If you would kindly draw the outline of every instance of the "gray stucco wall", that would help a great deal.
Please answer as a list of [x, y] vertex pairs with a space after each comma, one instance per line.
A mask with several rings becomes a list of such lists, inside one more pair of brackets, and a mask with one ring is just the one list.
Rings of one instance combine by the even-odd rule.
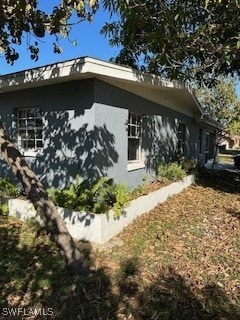
[[[107, 175], [114, 178], [116, 182], [124, 181], [131, 186], [137, 186], [145, 175], [153, 175], [156, 166], [161, 159], [170, 160], [177, 144], [177, 124], [179, 120], [185, 123], [187, 130], [185, 156], [191, 158], [198, 158], [198, 147], [199, 127], [194, 123], [194, 119], [190, 117], [169, 109], [125, 91], [99, 80], [90, 79], [25, 90], [2, 94], [0, 102], [1, 118], [12, 137], [16, 137], [16, 131], [14, 127], [14, 108], [20, 108], [38, 106], [42, 108], [44, 120], [44, 146], [43, 151], [39, 156], [26, 158], [31, 167], [38, 175], [45, 186], [63, 187], [71, 182], [77, 174], [90, 180], [95, 179], [103, 175]], [[127, 162], [128, 146], [127, 131], [128, 113], [130, 111], [143, 114], [143, 139], [142, 144], [145, 154], [146, 168], [131, 171], [127, 171]], [[9, 173], [6, 169], [6, 165], [1, 161], [0, 175], [4, 176]]]
[[[195, 123], [193, 118], [147, 100], [128, 92], [101, 81], [95, 79], [95, 102], [96, 124], [101, 127], [105, 125], [108, 131], [113, 133], [116, 138], [115, 143], [115, 147], [118, 153], [118, 162], [107, 170], [106, 174], [118, 181], [124, 181], [131, 186], [135, 186], [141, 183], [142, 179], [145, 175], [154, 176], [156, 167], [161, 160], [170, 161], [177, 147], [177, 130], [179, 121], [186, 123], [186, 134], [185, 157], [190, 158], [197, 159], [199, 150], [199, 128]], [[132, 112], [144, 115], [143, 120], [142, 147], [145, 154], [145, 168], [129, 171], [127, 169], [127, 157], [128, 147], [127, 130], [128, 114], [129, 110]]]
[[[14, 128], [14, 109], [37, 106], [41, 107], [43, 112], [44, 130], [43, 138], [44, 142], [43, 152], [35, 157], [25, 157], [31, 167], [38, 175], [45, 186], [65, 187], [78, 173], [82, 176], [92, 178], [101, 174], [103, 169], [95, 166], [95, 158], [100, 154], [99, 146], [105, 133], [103, 128], [98, 128], [95, 126], [94, 95], [94, 80], [86, 80], [84, 81], [77, 81], [50, 86], [13, 92], [1, 95], [0, 107], [1, 113], [1, 119], [13, 138], [16, 138], [16, 132]], [[2, 162], [0, 167], [0, 171], [1, 176], [9, 175], [6, 165]], [[107, 154], [106, 149], [106, 143], [101, 150], [101, 154]], [[101, 166], [104, 167], [104, 161], [109, 162], [105, 155], [101, 162]]]

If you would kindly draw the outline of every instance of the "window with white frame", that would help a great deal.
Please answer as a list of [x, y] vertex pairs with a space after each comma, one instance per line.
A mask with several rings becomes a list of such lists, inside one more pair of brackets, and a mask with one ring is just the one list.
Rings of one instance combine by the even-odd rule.
[[41, 108], [35, 107], [31, 108], [20, 108], [16, 110], [17, 124], [18, 141], [18, 145], [21, 149], [26, 151], [28, 150], [37, 151], [42, 149], [43, 145], [43, 125]]
[[179, 155], [183, 155], [185, 150], [185, 143], [186, 131], [186, 127], [185, 123], [180, 122], [178, 125], [178, 130], [177, 135], [178, 143], [177, 148], [178, 146], [178, 150], [177, 150]]
[[131, 162], [140, 162], [141, 160], [141, 141], [142, 121], [142, 115], [129, 112], [128, 125], [128, 161]]

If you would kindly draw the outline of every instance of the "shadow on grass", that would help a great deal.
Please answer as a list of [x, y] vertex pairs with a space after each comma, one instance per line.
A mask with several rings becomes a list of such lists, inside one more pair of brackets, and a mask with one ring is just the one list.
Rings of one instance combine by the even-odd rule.
[[[144, 286], [139, 289], [139, 280], [134, 282], [134, 277], [137, 273], [137, 269], [133, 275], [126, 272], [125, 276], [122, 276], [118, 283], [120, 291], [118, 298], [118, 304], [121, 308], [121, 313], [127, 316], [132, 313], [132, 319], [141, 319], [182, 320], [189, 319], [193, 320], [210, 319], [240, 319], [240, 309], [233, 305], [229, 300], [225, 292], [215, 283], [201, 289], [198, 293], [199, 300], [194, 293], [195, 288], [187, 285], [184, 279], [173, 269], [170, 267], [168, 268], [159, 270], [153, 283]], [[131, 261], [125, 261], [124, 264], [131, 265]], [[137, 262], [135, 258], [134, 265]]]
[[215, 170], [201, 169], [198, 171], [197, 180], [197, 184], [202, 186], [209, 187], [213, 188], [213, 189], [229, 193], [239, 193], [240, 191], [240, 170], [231, 171], [227, 170]]
[[[204, 288], [196, 295], [193, 287], [186, 284], [186, 280], [170, 267], [166, 269], [156, 269], [156, 274], [153, 280], [146, 284], [142, 283], [140, 271], [141, 261], [136, 258], [123, 260], [115, 276], [108, 274], [108, 268], [98, 267], [90, 244], [86, 243], [82, 249], [88, 261], [89, 271], [88, 276], [84, 278], [77, 276], [71, 277], [64, 271], [64, 263], [58, 251], [41, 229], [36, 231], [36, 227], [27, 227], [19, 222], [0, 218], [0, 248], [1, 252], [0, 271], [0, 319], [62, 319], [66, 320], [79, 319], [87, 320], [130, 319], [176, 320], [195, 319], [240, 319], [239, 309], [230, 302], [221, 288], [214, 284]], [[27, 314], [31, 308], [41, 308], [43, 314], [35, 317], [20, 315], [10, 316], [9, 310], [5, 308], [24, 308]], [[53, 311], [53, 315], [47, 317], [48, 311]]]
[[238, 209], [234, 208], [229, 208], [227, 211], [229, 214], [236, 218], [240, 220], [240, 211]]

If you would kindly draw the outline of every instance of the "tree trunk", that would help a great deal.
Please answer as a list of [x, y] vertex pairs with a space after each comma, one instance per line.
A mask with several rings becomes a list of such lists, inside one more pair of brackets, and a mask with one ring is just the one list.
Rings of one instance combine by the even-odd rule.
[[65, 224], [52, 201], [49, 199], [48, 195], [43, 186], [32, 170], [30, 169], [25, 160], [15, 145], [10, 139], [6, 131], [1, 122], [0, 123], [0, 150], [2, 157], [8, 164], [11, 168], [13, 173], [20, 181], [28, 197], [33, 204], [38, 214], [44, 222], [45, 226], [51, 237], [57, 244], [61, 251], [61, 254], [64, 256], [67, 268], [71, 274], [85, 274], [87, 270], [85, 258], [80, 253], [67, 229]]

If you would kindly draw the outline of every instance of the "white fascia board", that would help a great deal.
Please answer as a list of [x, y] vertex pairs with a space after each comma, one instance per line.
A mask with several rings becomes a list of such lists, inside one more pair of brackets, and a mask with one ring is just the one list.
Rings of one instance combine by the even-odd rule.
[[[178, 93], [181, 97], [185, 95], [188, 101], [191, 100], [191, 104], [196, 111], [194, 113], [202, 115], [203, 114], [203, 110], [198, 100], [192, 90], [190, 86], [182, 82], [178, 81], [169, 81], [157, 75], [142, 72], [137, 70], [111, 63], [93, 59], [91, 58], [86, 58], [88, 73], [93, 74], [100, 79], [105, 80], [106, 78], [111, 79], [114, 81], [118, 81], [120, 85], [116, 85], [123, 88], [125, 83], [130, 87], [132, 83], [140, 88], [143, 87], [147, 89], [148, 87], [152, 89], [164, 90], [170, 94], [173, 89], [177, 95]], [[192, 115], [189, 111], [188, 115]]]
[[145, 85], [152, 86], [180, 89], [184, 89], [189, 90], [182, 82], [176, 81], [170, 81], [161, 77], [157, 75], [152, 74], [143, 72], [127, 67], [112, 63], [94, 59], [88, 57], [85, 59], [87, 66], [88, 71], [92, 74], [114, 78], [121, 80], [129, 81], [137, 83], [141, 83]]
[[82, 67], [84, 63], [84, 58], [80, 58], [75, 60], [58, 63], [37, 68], [27, 70], [15, 73], [5, 75], [0, 78], [0, 92], [12, 91], [29, 87], [39, 86], [40, 85], [45, 85], [47, 81], [47, 83], [56, 83], [60, 82], [65, 78], [69, 78], [78, 71], [78, 73], [82, 73]]
[[15, 87], [11, 90], [16, 90], [16, 87], [25, 85], [38, 82], [38, 85], [43, 82], [48, 82], [57, 83], [65, 80], [63, 78], [71, 80], [73, 78], [84, 78], [84, 75], [103, 76], [140, 83], [151, 86], [157, 86], [171, 88], [182, 89], [185, 87], [182, 83], [175, 81], [171, 82], [156, 75], [141, 72], [128, 67], [118, 65], [113, 63], [107, 62], [92, 58], [86, 57], [58, 63], [15, 73], [5, 75], [0, 77], [0, 88], [1, 92], [6, 91], [3, 89], [11, 89], [8, 87]]
[[160, 76], [135, 70], [131, 68], [89, 57], [85, 57], [76, 59], [44, 66], [42, 67], [31, 69], [20, 72], [10, 74], [0, 77], [0, 93], [24, 89], [25, 88], [32, 88], [38, 86], [44, 86], [50, 84], [54, 84], [73, 80], [91, 78], [100, 78], [105, 77], [123, 82], [134, 83], [135, 85], [159, 89], [166, 89], [175, 90], [180, 94], [184, 93], [190, 96], [197, 111], [202, 115], [202, 110], [197, 99], [196, 98], [189, 87], [183, 83], [178, 81], [170, 81], [161, 77]]

